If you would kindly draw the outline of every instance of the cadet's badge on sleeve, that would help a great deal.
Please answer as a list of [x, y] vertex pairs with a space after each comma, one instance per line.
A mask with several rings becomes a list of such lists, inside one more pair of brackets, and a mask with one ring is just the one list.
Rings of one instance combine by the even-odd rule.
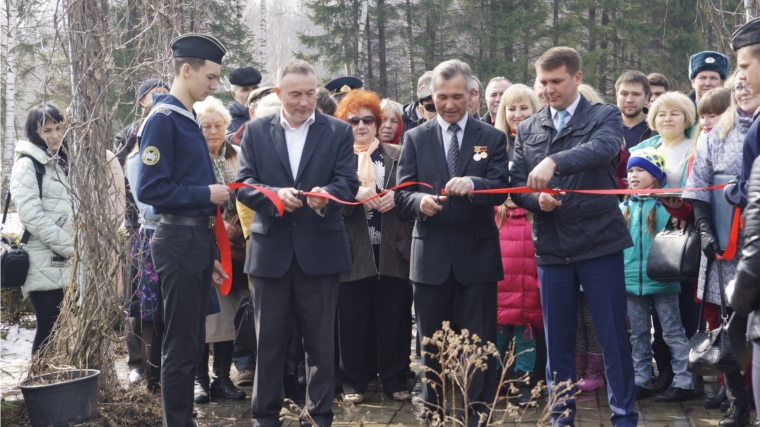
[[156, 110], [156, 114], [157, 113], [163, 114], [167, 116], [171, 114], [171, 110], [170, 110], [166, 108], [159, 108]]
[[142, 160], [144, 164], [151, 166], [157, 164], [160, 158], [160, 152], [156, 147], [152, 146], [147, 146], [143, 151], [142, 156]]

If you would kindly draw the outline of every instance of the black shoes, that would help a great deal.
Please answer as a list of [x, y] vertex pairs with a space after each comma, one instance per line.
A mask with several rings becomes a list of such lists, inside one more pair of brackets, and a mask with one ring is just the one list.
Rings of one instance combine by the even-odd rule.
[[209, 381], [208, 377], [203, 378], [196, 376], [194, 384], [194, 403], [199, 404], [208, 403], [210, 400]]
[[726, 392], [726, 386], [720, 386], [719, 391], [711, 397], [705, 399], [704, 404], [704, 409], [718, 409], [724, 401], [727, 401], [728, 399]]
[[246, 392], [235, 386], [231, 379], [228, 377], [215, 378], [210, 387], [210, 395], [215, 398], [218, 398], [234, 400], [242, 400], [246, 398]]
[[742, 407], [731, 405], [724, 416], [720, 421], [718, 425], [720, 427], [745, 427], [750, 426], [750, 406]]
[[660, 370], [657, 381], [652, 385], [652, 390], [657, 393], [665, 391], [670, 387], [675, 376], [671, 366], [669, 365], [664, 365]]
[[680, 402], [688, 400], [693, 399], [695, 394], [693, 389], [683, 389], [676, 387], [670, 386], [666, 391], [655, 396], [655, 401], [663, 403], [667, 403]]
[[643, 387], [637, 386], [635, 387], [636, 393], [636, 400], [641, 400], [650, 396], [654, 393], [652, 389], [645, 388]]

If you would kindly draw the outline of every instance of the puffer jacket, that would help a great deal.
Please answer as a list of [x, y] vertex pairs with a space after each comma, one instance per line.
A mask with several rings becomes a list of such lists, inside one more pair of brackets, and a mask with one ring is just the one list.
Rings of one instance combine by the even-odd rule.
[[[497, 313], [497, 323], [501, 325], [531, 325], [540, 329], [543, 328], [542, 310], [534, 247], [531, 237], [531, 225], [526, 217], [526, 212], [523, 208], [507, 209], [506, 219], [499, 231], [500, 246], [504, 275], [504, 279], [498, 282]], [[496, 213], [499, 207], [495, 207]]]
[[[29, 231], [31, 236], [25, 248], [29, 255], [30, 265], [27, 277], [22, 290], [24, 297], [28, 297], [30, 292], [60, 289], [68, 283], [70, 271], [70, 258], [73, 252], [72, 208], [67, 190], [68, 183], [67, 178], [55, 160], [51, 158], [41, 149], [28, 141], [17, 141], [15, 149], [15, 159], [11, 174], [10, 187], [13, 202], [17, 209], [20, 220], [25, 229]], [[34, 165], [29, 157], [34, 158], [45, 166], [45, 172], [42, 178], [42, 197], [40, 197]], [[64, 257], [66, 262], [52, 264], [54, 253]]]
[[646, 273], [648, 257], [653, 240], [649, 230], [647, 218], [652, 209], [656, 209], [656, 228], [657, 232], [666, 226], [669, 216], [665, 208], [654, 199], [633, 196], [627, 201], [620, 204], [620, 211], [625, 212], [626, 206], [630, 211], [629, 224], [629, 231], [635, 246], [624, 249], [626, 291], [631, 294], [638, 295], [671, 294], [680, 292], [680, 282], [664, 282], [656, 281], [648, 277]]
[[748, 324], [747, 335], [749, 339], [754, 341], [760, 339], [760, 298], [760, 160], [755, 159], [749, 176], [747, 205], [744, 211], [744, 242], [741, 259], [738, 264], [735, 279], [735, 288], [730, 300], [730, 304], [737, 314], [744, 315], [752, 312]]
[[[548, 156], [558, 165], [554, 176], [548, 183], [546, 187], [577, 190], [600, 189], [617, 189], [615, 171], [623, 139], [621, 112], [614, 106], [598, 103], [591, 103], [580, 95], [581, 99], [574, 114], [558, 135], [554, 126], [549, 108], [544, 108], [520, 124], [515, 142], [515, 153], [510, 173], [513, 187], [526, 186], [528, 174]], [[550, 212], [542, 212], [539, 206], [537, 193], [511, 195], [516, 204], [534, 213], [533, 237], [538, 265], [568, 264], [613, 254], [633, 245], [623, 217], [618, 207], [619, 199], [614, 195], [595, 195], [571, 193], [559, 197], [563, 204]]]

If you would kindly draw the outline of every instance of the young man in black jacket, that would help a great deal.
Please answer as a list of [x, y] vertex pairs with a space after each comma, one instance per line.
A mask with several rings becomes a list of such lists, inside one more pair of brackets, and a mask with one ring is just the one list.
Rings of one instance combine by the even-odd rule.
[[[615, 195], [590, 195], [573, 193], [553, 195], [543, 192], [511, 195], [514, 202], [534, 213], [534, 239], [548, 352], [547, 383], [550, 387], [562, 381], [575, 380], [575, 338], [577, 326], [578, 298], [582, 283], [603, 352], [612, 424], [617, 427], [635, 427], [639, 416], [634, 410], [635, 398], [634, 369], [626, 325], [627, 299], [625, 286], [623, 250], [633, 244]], [[572, 48], [556, 47], [544, 53], [536, 63], [536, 71], [549, 105], [520, 124], [516, 138], [513, 163], [510, 173], [513, 187], [527, 186], [534, 190], [557, 188], [580, 190], [617, 188], [614, 171], [623, 140], [622, 120], [619, 110], [611, 105], [591, 103], [579, 94], [578, 87], [582, 83], [581, 56]], [[554, 415], [553, 424], [574, 425], [575, 401], [571, 400], [559, 410], [570, 409], [568, 417]]]

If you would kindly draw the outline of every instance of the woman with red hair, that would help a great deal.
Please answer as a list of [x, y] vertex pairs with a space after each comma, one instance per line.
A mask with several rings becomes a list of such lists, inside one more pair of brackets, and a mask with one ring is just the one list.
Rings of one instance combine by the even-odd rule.
[[378, 132], [378, 137], [381, 142], [392, 144], [399, 144], [404, 131], [402, 119], [403, 111], [403, 105], [389, 99], [383, 99], [380, 104], [382, 113], [382, 121], [379, 125]]
[[341, 274], [338, 301], [339, 340], [344, 401], [357, 404], [362, 402], [369, 382], [375, 375], [369, 352], [372, 320], [374, 314], [377, 340], [377, 367], [385, 394], [397, 401], [411, 401], [411, 395], [406, 386], [405, 375], [409, 365], [408, 353], [410, 344], [403, 314], [411, 309], [405, 296], [408, 287], [411, 224], [409, 218], [401, 218], [395, 207], [392, 191], [378, 198], [367, 200], [386, 189], [395, 186], [397, 165], [402, 147], [381, 142], [378, 138], [378, 126], [382, 118], [381, 101], [373, 91], [353, 90], [344, 97], [335, 113], [335, 117], [347, 121], [352, 127], [355, 142], [354, 151], [357, 157], [357, 172], [361, 185], [356, 196], [357, 201], [368, 201], [362, 205], [342, 208], [354, 270]]

